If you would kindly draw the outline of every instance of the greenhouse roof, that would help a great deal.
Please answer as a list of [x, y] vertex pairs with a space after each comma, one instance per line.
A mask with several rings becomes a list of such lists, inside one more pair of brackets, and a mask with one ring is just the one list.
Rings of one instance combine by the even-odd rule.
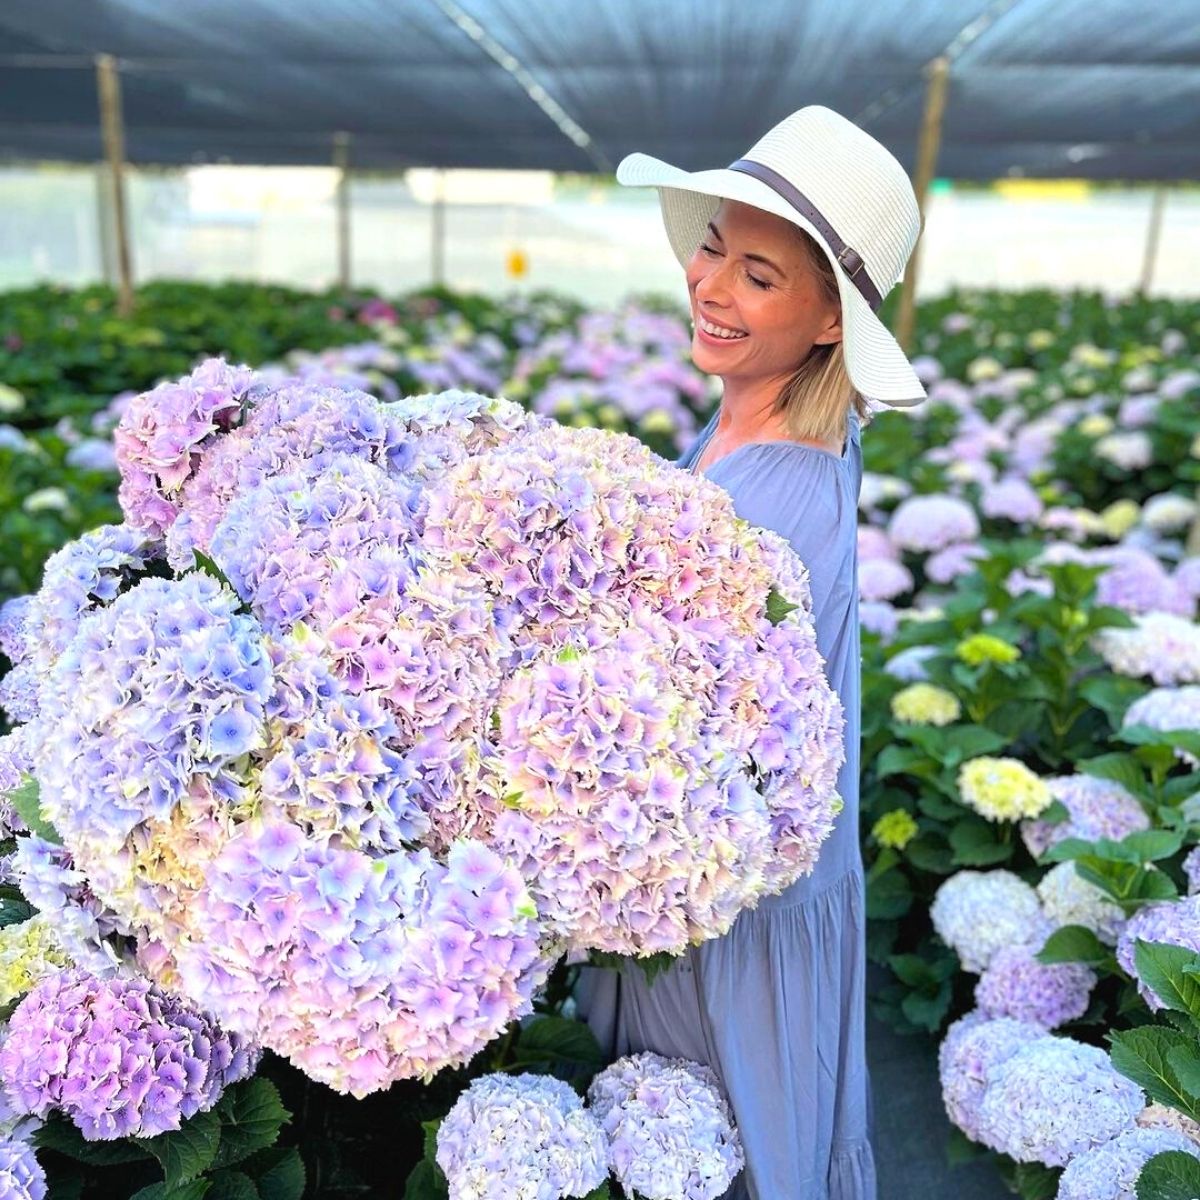
[[128, 158], [141, 165], [224, 161], [271, 164], [328, 164], [336, 131], [351, 134], [351, 162], [358, 167], [446, 166], [608, 171], [628, 152], [639, 149], [692, 169], [733, 161], [773, 123], [803, 104], [826, 103], [869, 129], [912, 170], [930, 62], [943, 54], [952, 63], [938, 174], [970, 180], [1016, 175], [1162, 179], [1200, 178], [1200, 4], [1191, 0], [932, 0], [8, 0], [0, 9], [0, 158], [87, 161], [102, 157], [93, 55], [114, 54], [121, 67]]

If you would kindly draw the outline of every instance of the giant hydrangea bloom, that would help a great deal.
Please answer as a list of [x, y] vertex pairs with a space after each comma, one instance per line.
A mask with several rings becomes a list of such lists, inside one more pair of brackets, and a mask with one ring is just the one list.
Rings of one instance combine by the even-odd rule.
[[954, 544], [973, 541], [979, 535], [979, 522], [974, 510], [967, 502], [947, 495], [922, 495], [907, 498], [897, 507], [888, 524], [888, 536], [895, 545], [911, 552], [934, 552], [942, 550]]
[[474, 1079], [438, 1127], [436, 1160], [448, 1183], [450, 1200], [489, 1200], [497, 1195], [539, 1197], [548, 1200], [586, 1196], [608, 1178], [607, 1147], [599, 1125], [572, 1088], [558, 1079], [524, 1074], [511, 1077], [497, 1074]]
[[130, 1136], [151, 1136], [178, 1128], [188, 1117], [211, 1108], [230, 1084], [251, 1074], [257, 1065], [258, 1054], [235, 1034], [228, 1034], [208, 1018], [145, 979], [111, 978], [102, 980], [81, 970], [54, 973], [41, 981], [13, 1012], [0, 1054], [0, 1072], [15, 1109], [42, 1117], [56, 1110], [65, 1114], [89, 1140], [110, 1140]]
[[1160, 686], [1200, 683], [1200, 624], [1170, 613], [1154, 612], [1135, 618], [1135, 628], [1110, 628], [1099, 631], [1094, 638], [1095, 647], [1111, 668], [1118, 674], [1133, 677], [1148, 677]]
[[1135, 1119], [1144, 1107], [1145, 1097], [1137, 1085], [1114, 1070], [1104, 1050], [1066, 1038], [1048, 1037], [1028, 1044], [992, 1070], [979, 1110], [979, 1142], [1020, 1162], [1039, 1162], [1048, 1166], [1063, 1166], [1077, 1155], [1102, 1144], [1134, 1127]]
[[1054, 865], [1038, 883], [1037, 892], [1046, 916], [1056, 927], [1079, 925], [1091, 930], [1107, 945], [1114, 946], [1127, 919], [1123, 909], [1092, 883], [1080, 877], [1072, 860]]
[[588, 1091], [588, 1102], [608, 1141], [610, 1168], [625, 1191], [652, 1200], [670, 1200], [682, 1196], [702, 1200], [714, 1200], [723, 1195], [744, 1165], [744, 1156], [730, 1112], [712, 1068], [680, 1059], [670, 1059], [648, 1052], [622, 1058], [596, 1076]]

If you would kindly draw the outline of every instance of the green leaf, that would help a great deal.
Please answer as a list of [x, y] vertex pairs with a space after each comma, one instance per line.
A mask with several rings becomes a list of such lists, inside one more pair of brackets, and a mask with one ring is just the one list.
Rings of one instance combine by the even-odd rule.
[[1181, 749], [1195, 756], [1200, 756], [1200, 731], [1190, 730], [1163, 731], [1140, 725], [1120, 728], [1118, 735], [1122, 740], [1139, 745], [1162, 745], [1177, 749]]
[[556, 1016], [541, 1016], [520, 1027], [515, 1052], [517, 1059], [524, 1062], [578, 1065], [598, 1070], [604, 1063], [605, 1058], [600, 1045], [588, 1025], [580, 1021]]
[[218, 580], [237, 595], [237, 591], [217, 563], [208, 555], [198, 549], [192, 549], [196, 565], [194, 569], [202, 571]]
[[605, 1181], [595, 1189], [586, 1195], [582, 1200], [612, 1200], [612, 1193], [608, 1181]]
[[1156, 1155], [1147, 1162], [1137, 1179], [1137, 1200], [1193, 1200], [1200, 1195], [1200, 1162], [1190, 1154], [1182, 1151], [1168, 1151]]
[[788, 602], [773, 586], [768, 593], [766, 604], [766, 611], [767, 619], [774, 625], [778, 625], [792, 612], [797, 610], [799, 606]]
[[1047, 964], [1070, 962], [1079, 962], [1091, 965], [1100, 965], [1108, 961], [1111, 953], [1100, 941], [1096, 934], [1091, 930], [1079, 925], [1068, 925], [1055, 930], [1049, 937], [1036, 957], [1038, 961]]
[[261, 1200], [260, 1193], [252, 1180], [241, 1171], [223, 1170], [212, 1175], [212, 1188], [207, 1194], [207, 1200]]
[[222, 1168], [232, 1166], [253, 1154], [274, 1144], [282, 1127], [290, 1118], [290, 1114], [283, 1104], [276, 1086], [265, 1078], [257, 1077], [237, 1084], [227, 1090], [214, 1111], [220, 1121], [220, 1143], [212, 1166]]
[[1196, 1108], [1182, 1087], [1168, 1059], [1170, 1052], [1177, 1047], [1190, 1044], [1190, 1040], [1178, 1032], [1161, 1026], [1144, 1026], [1110, 1034], [1111, 1048], [1110, 1056], [1114, 1067], [1141, 1087], [1151, 1099], [1175, 1108], [1194, 1119], [1198, 1116]]
[[261, 1200], [301, 1200], [306, 1185], [306, 1171], [298, 1149], [294, 1147], [273, 1147], [256, 1154], [242, 1164], [243, 1169], [254, 1178]]
[[1154, 991], [1166, 1006], [1200, 1018], [1200, 979], [1188, 971], [1200, 965], [1200, 954], [1180, 946], [1137, 940], [1135, 947], [1134, 960], [1139, 979]]
[[979, 1144], [970, 1140], [961, 1130], [952, 1127], [946, 1145], [946, 1156], [948, 1164], [952, 1166], [957, 1166], [979, 1159], [987, 1154], [987, 1150]]
[[[889, 745], [880, 753], [875, 762], [875, 772], [877, 777], [881, 779], [894, 775], [910, 773], [925, 776], [935, 772], [937, 768], [925, 751], [915, 746]], [[918, 771], [914, 770], [919, 766], [924, 769]]]
[[1079, 771], [1090, 776], [1114, 781], [1135, 795], [1146, 794], [1146, 780], [1143, 772], [1128, 753], [1117, 752], [1079, 761], [1076, 765]]
[[921, 992], [910, 992], [901, 1000], [901, 1010], [906, 1018], [914, 1025], [931, 1033], [937, 1032], [948, 1013], [952, 997], [952, 986], [948, 980], [932, 995]]
[[953, 860], [951, 850], [942, 839], [931, 836], [919, 836], [906, 845], [903, 852], [906, 858], [918, 869], [940, 875], [949, 875], [953, 869]]
[[1157, 861], [1174, 855], [1181, 848], [1183, 839], [1181, 834], [1159, 829], [1141, 831], [1129, 834], [1120, 841], [1121, 846], [1131, 851], [1139, 862]]
[[893, 955], [889, 960], [888, 964], [899, 980], [912, 988], [932, 987], [937, 985], [944, 976], [938, 973], [930, 962], [916, 954]]
[[422, 1122], [423, 1138], [423, 1157], [432, 1162], [436, 1162], [437, 1142], [437, 1135], [443, 1118]]
[[9, 802], [21, 818], [27, 828], [33, 833], [52, 843], [61, 844], [61, 839], [51, 823], [45, 818], [40, 807], [40, 787], [33, 775], [25, 774], [17, 788], [9, 794]]
[[211, 1186], [211, 1180], [203, 1179], [169, 1189], [162, 1181], [141, 1189], [130, 1198], [130, 1200], [203, 1200]]
[[908, 912], [912, 904], [913, 898], [911, 887], [906, 877], [899, 870], [894, 870], [868, 882], [866, 890], [866, 911], [869, 919], [891, 919], [903, 916]]
[[1173, 1048], [1167, 1055], [1168, 1063], [1175, 1074], [1183, 1090], [1195, 1101], [1200, 1100], [1200, 1050], [1195, 1043]]
[[1061, 1171], [1047, 1167], [1039, 1163], [1018, 1163], [1015, 1168], [1014, 1179], [1019, 1194], [1023, 1200], [1054, 1200], [1058, 1192], [1058, 1184]]
[[221, 1131], [221, 1120], [214, 1111], [198, 1113], [184, 1122], [178, 1131], [168, 1132], [149, 1139], [134, 1139], [138, 1145], [153, 1155], [162, 1164], [168, 1188], [175, 1188], [194, 1179], [212, 1166], [217, 1154]]
[[32, 1141], [39, 1148], [50, 1150], [91, 1166], [115, 1166], [145, 1160], [150, 1156], [130, 1140], [108, 1141], [87, 1141], [78, 1128], [62, 1116], [54, 1114], [34, 1133]]
[[444, 1177], [436, 1165], [427, 1159], [422, 1159], [408, 1176], [402, 1200], [448, 1200], [448, 1186]]
[[948, 764], [953, 765], [960, 761], [992, 753], [1009, 746], [1009, 739], [1003, 734], [979, 725], [949, 726], [942, 731], [947, 754], [946, 760]]
[[954, 854], [954, 864], [966, 867], [986, 866], [1005, 861], [1011, 857], [1013, 846], [1011, 842], [1001, 842], [996, 837], [994, 827], [981, 820], [969, 817], [957, 823], [950, 832], [949, 841]]

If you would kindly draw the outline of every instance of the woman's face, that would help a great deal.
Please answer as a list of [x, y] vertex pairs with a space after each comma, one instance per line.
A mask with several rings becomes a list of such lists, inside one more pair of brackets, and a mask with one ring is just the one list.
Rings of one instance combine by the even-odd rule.
[[[840, 305], [825, 301], [820, 281], [795, 227], [781, 217], [736, 201], [723, 200], [702, 242], [685, 267], [694, 324], [692, 357], [699, 370], [726, 378], [790, 377], [814, 345], [841, 341]], [[723, 339], [703, 331], [702, 320], [742, 335]]]

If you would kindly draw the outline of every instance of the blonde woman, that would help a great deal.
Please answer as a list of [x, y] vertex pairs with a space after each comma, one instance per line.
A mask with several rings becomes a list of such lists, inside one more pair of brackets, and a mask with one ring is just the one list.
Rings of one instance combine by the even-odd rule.
[[639, 970], [588, 973], [580, 988], [580, 1009], [613, 1055], [646, 1049], [708, 1063], [719, 1075], [734, 1112], [747, 1156], [746, 1170], [728, 1195], [751, 1200], [872, 1200], [877, 1188], [869, 1134], [870, 1099], [864, 1047], [864, 897], [858, 826], [860, 691], [856, 521], [862, 466], [860, 435], [870, 400], [906, 407], [924, 399], [924, 391], [900, 348], [876, 315], [884, 295], [899, 279], [919, 234], [919, 212], [905, 171], [881, 144], [826, 107], [807, 107], [787, 117], [730, 167], [689, 173], [639, 153], [625, 158], [617, 173], [621, 184], [657, 187], [670, 245], [687, 273], [696, 366], [724, 380], [721, 408], [680, 463], [728, 490], [740, 517], [784, 535], [810, 569], [818, 644], [846, 712], [846, 762], [838, 780], [845, 807], [812, 875], [740, 916], [728, 935], [703, 944], [649, 986]]

